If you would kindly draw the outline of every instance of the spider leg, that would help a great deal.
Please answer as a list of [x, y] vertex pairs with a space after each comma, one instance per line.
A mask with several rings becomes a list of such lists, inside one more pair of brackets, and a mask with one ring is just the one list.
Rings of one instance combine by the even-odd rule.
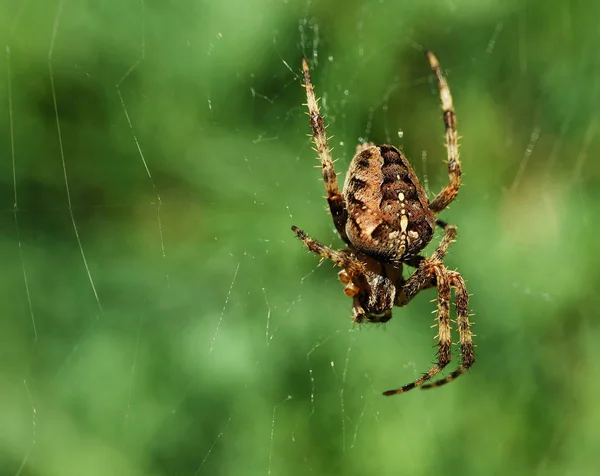
[[440, 263], [433, 263], [429, 261], [421, 268], [415, 274], [422, 270], [427, 274], [431, 275], [435, 275], [437, 286], [438, 295], [437, 304], [438, 344], [437, 361], [427, 372], [417, 379], [410, 383], [399, 388], [387, 391], [382, 394], [389, 396], [406, 392], [423, 384], [428, 381], [443, 370], [446, 365], [450, 362], [451, 356], [451, 345], [450, 310], [449, 306], [451, 295], [450, 279], [446, 268]]
[[468, 305], [469, 295], [466, 288], [464, 280], [458, 272], [448, 272], [451, 285], [455, 290], [457, 314], [457, 321], [460, 339], [461, 353], [462, 362], [459, 367], [445, 378], [423, 386], [423, 389], [435, 388], [446, 384], [455, 379], [470, 368], [475, 361], [474, 348], [472, 340], [472, 334], [470, 329], [471, 323], [469, 322]]
[[292, 226], [292, 229], [303, 242], [310, 251], [334, 262], [334, 264], [342, 268], [346, 271], [346, 275], [349, 283], [353, 277], [363, 274], [364, 272], [362, 264], [357, 260], [348, 252], [334, 250], [312, 238], [295, 226]]
[[[456, 237], [456, 226], [450, 225], [443, 221], [438, 219], [435, 224], [442, 228], [445, 232], [444, 238], [442, 242], [434, 254], [439, 260], [443, 260], [450, 244], [455, 241]], [[419, 255], [408, 258], [410, 259], [402, 262], [412, 267], [418, 268], [423, 260], [426, 259], [424, 256]]]
[[442, 385], [449, 382], [465, 371], [474, 361], [472, 342], [468, 319], [468, 294], [462, 278], [459, 273], [447, 270], [442, 261], [446, 254], [449, 247], [456, 239], [456, 227], [437, 220], [437, 224], [444, 229], [444, 235], [440, 243], [430, 258], [415, 257], [420, 258], [417, 270], [399, 287], [395, 304], [400, 307], [407, 304], [422, 290], [437, 286], [438, 293], [437, 306], [438, 344], [437, 363], [430, 368], [423, 376], [400, 388], [383, 392], [387, 396], [402, 393], [422, 385], [440, 372], [451, 360], [451, 343], [450, 312], [449, 305], [451, 297], [451, 288], [455, 287], [457, 291], [458, 324], [461, 337], [461, 349], [463, 349], [463, 364], [454, 372], [444, 379], [423, 388]]
[[347, 211], [344, 200], [339, 190], [336, 174], [328, 145], [324, 122], [319, 110], [310, 76], [310, 71], [307, 61], [304, 57], [302, 62], [310, 121], [314, 141], [322, 166], [322, 174], [327, 194], [327, 199], [332, 217], [337, 231], [345, 242], [349, 243], [345, 230], [347, 218]]
[[457, 227], [453, 225], [449, 225], [443, 222], [438, 221], [444, 225], [444, 235], [440, 243], [437, 248], [429, 259], [438, 262], [442, 262], [446, 255], [449, 247], [456, 240], [457, 234]]
[[450, 182], [433, 200], [430, 204], [430, 209], [435, 215], [445, 209], [455, 198], [461, 185], [461, 164], [459, 159], [458, 136], [456, 125], [457, 123], [452, 98], [449, 87], [441, 71], [438, 60], [432, 52], [427, 52], [427, 56], [432, 69], [435, 73], [438, 79], [442, 105], [448, 161], [448, 167]]

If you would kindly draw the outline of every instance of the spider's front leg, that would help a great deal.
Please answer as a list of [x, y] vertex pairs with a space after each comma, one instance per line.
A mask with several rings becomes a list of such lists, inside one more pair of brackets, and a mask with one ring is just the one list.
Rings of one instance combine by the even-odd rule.
[[452, 271], [448, 271], [448, 275], [451, 285], [455, 289], [457, 316], [457, 322], [460, 339], [461, 355], [462, 362], [459, 367], [445, 378], [423, 386], [423, 389], [433, 388], [447, 384], [468, 370], [475, 362], [474, 346], [472, 340], [472, 334], [470, 327], [468, 307], [469, 295], [463, 278], [458, 272]]
[[419, 268], [406, 282], [401, 293], [406, 301], [401, 304], [405, 304], [424, 288], [431, 287], [435, 279], [438, 295], [437, 303], [438, 345], [437, 362], [424, 374], [413, 382], [396, 389], [385, 391], [384, 395], [389, 396], [402, 393], [422, 385], [444, 369], [451, 359], [451, 346], [450, 307], [451, 289], [446, 268], [443, 264], [434, 262], [429, 259], [425, 259]]
[[[413, 382], [400, 388], [383, 392], [387, 396], [402, 393], [422, 385], [422, 389], [434, 388], [450, 382], [468, 370], [475, 362], [474, 346], [472, 341], [471, 324], [469, 320], [469, 295], [463, 278], [458, 272], [448, 270], [441, 262], [426, 258], [421, 264], [418, 270], [406, 281], [399, 294], [397, 305], [405, 305], [422, 290], [437, 285], [438, 295], [438, 314], [437, 318], [438, 332], [438, 361], [424, 375]], [[437, 374], [450, 362], [451, 354], [451, 344], [449, 306], [451, 295], [451, 288], [455, 288], [458, 331], [459, 331], [462, 362], [458, 368], [446, 377], [430, 384], [423, 385]]]
[[[453, 380], [468, 369], [474, 362], [474, 352], [468, 316], [468, 293], [462, 276], [457, 271], [449, 271], [442, 263], [450, 245], [456, 240], [456, 227], [438, 220], [438, 225], [444, 229], [445, 233], [439, 245], [430, 258], [423, 258], [419, 261], [417, 270], [399, 287], [395, 304], [400, 307], [407, 304], [422, 290], [437, 286], [438, 296], [438, 310], [437, 314], [438, 336], [438, 347], [437, 362], [423, 376], [400, 388], [383, 392], [387, 396], [402, 393], [422, 385], [423, 389], [441, 386]], [[450, 362], [451, 354], [451, 336], [449, 303], [451, 298], [451, 288], [455, 289], [456, 297], [457, 319], [461, 348], [462, 362], [459, 368], [443, 379], [427, 385], [423, 385], [441, 371]]]

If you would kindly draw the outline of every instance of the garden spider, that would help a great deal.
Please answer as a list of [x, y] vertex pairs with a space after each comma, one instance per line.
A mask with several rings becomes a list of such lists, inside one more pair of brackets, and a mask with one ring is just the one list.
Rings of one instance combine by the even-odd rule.
[[[322, 170], [329, 206], [335, 227], [347, 246], [343, 251], [334, 250], [313, 239], [295, 226], [291, 228], [310, 250], [340, 267], [339, 278], [345, 286], [345, 294], [353, 298], [353, 322], [358, 323], [369, 322], [382, 323], [391, 319], [393, 306], [405, 306], [422, 290], [437, 286], [437, 311], [438, 341], [437, 362], [423, 375], [412, 382], [396, 389], [383, 392], [387, 396], [402, 393], [420, 386], [424, 389], [444, 385], [465, 372], [474, 362], [474, 350], [470, 328], [468, 309], [469, 296], [462, 276], [456, 271], [448, 270], [443, 263], [447, 250], [456, 237], [456, 227], [435, 218], [455, 199], [460, 186], [461, 168], [459, 158], [456, 119], [449, 88], [434, 54], [427, 51], [427, 58], [438, 79], [444, 119], [450, 183], [430, 202], [414, 171], [401, 151], [393, 146], [367, 143], [358, 146], [356, 154], [350, 163], [342, 193], [338, 189], [337, 177], [330, 154], [323, 119], [320, 114], [306, 59], [302, 62], [309, 114], [314, 141], [322, 166]], [[425, 385], [451, 361], [450, 300], [454, 287], [462, 361], [458, 368], [444, 378]], [[418, 253], [431, 241], [436, 223], [444, 230], [444, 235], [438, 247], [428, 259]], [[402, 276], [403, 263], [417, 269], [407, 280]]]

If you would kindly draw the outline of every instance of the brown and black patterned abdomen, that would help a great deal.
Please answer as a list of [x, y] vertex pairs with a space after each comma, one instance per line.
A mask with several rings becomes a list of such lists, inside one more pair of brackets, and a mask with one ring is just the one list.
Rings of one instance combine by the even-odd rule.
[[399, 261], [419, 253], [432, 239], [434, 228], [434, 219], [428, 207], [428, 200], [415, 174], [407, 160], [398, 149], [392, 146], [383, 145], [364, 148], [353, 158], [348, 171], [343, 191], [348, 213], [346, 232], [351, 243], [357, 250], [384, 261]]

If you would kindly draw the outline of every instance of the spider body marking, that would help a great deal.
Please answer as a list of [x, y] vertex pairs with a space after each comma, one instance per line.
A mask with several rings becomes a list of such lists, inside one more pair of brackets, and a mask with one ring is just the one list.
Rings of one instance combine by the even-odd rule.
[[[349, 167], [342, 193], [338, 189], [337, 177], [329, 151], [324, 123], [320, 114], [306, 59], [302, 62], [311, 128], [321, 163], [327, 198], [335, 227], [347, 246], [345, 250], [334, 250], [313, 239], [294, 225], [293, 230], [310, 251], [332, 261], [342, 269], [338, 274], [346, 295], [353, 298], [353, 319], [355, 323], [372, 322], [387, 322], [392, 316], [392, 307], [407, 305], [421, 290], [437, 287], [437, 309], [438, 343], [437, 362], [419, 378], [399, 388], [383, 392], [388, 396], [405, 392], [416, 387], [429, 388], [444, 385], [465, 372], [475, 362], [468, 310], [468, 294], [463, 278], [458, 272], [448, 270], [442, 262], [450, 245], [456, 238], [456, 228], [435, 217], [455, 199], [460, 187], [461, 165], [459, 158], [456, 121], [451, 94], [436, 57], [429, 51], [427, 57], [439, 83], [443, 113], [448, 159], [449, 184], [430, 202], [410, 164], [401, 151], [394, 146], [366, 144], [359, 145]], [[426, 384], [450, 362], [451, 353], [450, 300], [454, 288], [462, 363], [445, 378]], [[436, 223], [444, 230], [444, 236], [430, 258], [418, 254], [432, 240]], [[403, 264], [416, 268], [413, 274], [404, 279]]]
[[433, 236], [435, 220], [429, 209], [426, 195], [409, 163], [397, 148], [387, 145], [375, 146], [367, 143], [354, 157], [349, 167], [342, 194], [348, 211], [348, 218], [345, 228], [349, 243], [357, 250], [384, 262], [398, 262], [405, 261], [407, 257], [417, 255], [431, 240]]

